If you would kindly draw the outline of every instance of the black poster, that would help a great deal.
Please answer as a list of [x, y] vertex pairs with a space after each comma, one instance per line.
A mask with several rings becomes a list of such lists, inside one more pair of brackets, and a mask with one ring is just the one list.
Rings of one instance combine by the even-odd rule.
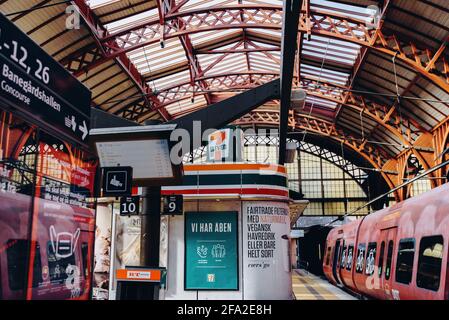
[[90, 126], [90, 114], [91, 92], [80, 82], [3, 15], [0, 13], [0, 101], [10, 108], [22, 115], [35, 124], [54, 133], [59, 133], [79, 144], [87, 145], [88, 134]]

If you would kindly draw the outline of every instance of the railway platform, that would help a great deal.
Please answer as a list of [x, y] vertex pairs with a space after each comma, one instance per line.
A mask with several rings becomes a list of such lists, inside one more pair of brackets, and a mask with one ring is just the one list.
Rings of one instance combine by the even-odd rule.
[[294, 296], [296, 300], [357, 300], [357, 298], [336, 287], [325, 280], [302, 269], [295, 269], [292, 273], [292, 284]]

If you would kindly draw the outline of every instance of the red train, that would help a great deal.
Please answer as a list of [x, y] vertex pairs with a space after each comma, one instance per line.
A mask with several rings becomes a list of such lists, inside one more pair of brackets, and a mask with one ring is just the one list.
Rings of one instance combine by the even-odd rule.
[[361, 219], [345, 225], [334, 228], [328, 235], [326, 242], [326, 250], [323, 262], [323, 269], [328, 281], [369, 298], [395, 300], [449, 300], [449, 270], [448, 266], [449, 230], [449, 183], [428, 192], [369, 215]]

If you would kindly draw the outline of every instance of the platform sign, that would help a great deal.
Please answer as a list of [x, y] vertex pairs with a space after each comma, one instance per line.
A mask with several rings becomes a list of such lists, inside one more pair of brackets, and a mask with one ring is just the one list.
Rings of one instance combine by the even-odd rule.
[[140, 210], [140, 197], [138, 196], [135, 196], [131, 197], [121, 197], [120, 202], [120, 215], [138, 215]]
[[35, 124], [56, 134], [61, 134], [72, 142], [87, 146], [90, 123], [90, 114], [91, 92], [80, 82], [3, 15], [0, 15], [0, 100], [5, 107], [18, 114]]
[[183, 195], [168, 195], [163, 197], [163, 210], [162, 214], [169, 215], [182, 215], [183, 213]]
[[133, 171], [132, 167], [104, 167], [103, 170], [103, 196], [130, 196], [132, 192], [132, 177]]
[[239, 286], [238, 275], [238, 223], [237, 212], [187, 212], [185, 218], [185, 290], [238, 290]]

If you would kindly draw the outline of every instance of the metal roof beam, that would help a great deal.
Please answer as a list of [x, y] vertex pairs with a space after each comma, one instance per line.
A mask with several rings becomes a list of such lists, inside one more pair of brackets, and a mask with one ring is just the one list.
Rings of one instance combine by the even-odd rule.
[[283, 2], [283, 12], [282, 39], [281, 60], [280, 89], [280, 109], [279, 132], [279, 164], [284, 165], [286, 158], [286, 148], [288, 124], [289, 112], [291, 101], [291, 96], [294, 72], [294, 64], [296, 55], [298, 30], [297, 26], [299, 22], [299, 17], [303, 0], [287, 0]]
[[[225, 100], [219, 102], [177, 119], [168, 122], [172, 124], [177, 124], [177, 127], [188, 131], [192, 141], [192, 150], [201, 146], [201, 138], [204, 132], [209, 129], [220, 129], [238, 119], [258, 107], [271, 100], [279, 97], [279, 80], [275, 80], [249, 90]], [[200, 134], [200, 141], [194, 138], [198, 134]], [[199, 124], [199, 128], [194, 127]]]
[[[413, 140], [410, 135], [414, 133], [418, 135], [426, 132], [417, 122], [404, 116], [399, 115], [395, 110], [391, 110], [388, 105], [379, 104], [364, 96], [349, 91], [349, 88], [324, 81], [317, 82], [317, 80], [307, 76], [302, 76], [299, 82], [295, 79], [295, 87], [305, 89], [309, 96], [315, 97], [340, 104], [345, 108], [349, 108], [356, 112], [368, 117], [390, 132], [394, 136], [398, 138], [404, 145], [413, 145]], [[256, 72], [214, 74], [200, 79], [204, 81], [210, 81], [209, 87], [212, 93], [215, 90], [230, 90], [247, 89], [252, 88], [262, 82], [266, 82], [277, 78], [280, 74], [267, 72], [266, 73], [254, 71]], [[174, 85], [158, 92], [158, 96], [161, 102], [161, 107], [169, 105], [188, 98], [190, 92], [194, 90], [201, 90], [196, 83], [193, 85], [189, 82]], [[403, 133], [400, 127], [401, 123], [408, 130]]]
[[[78, 7], [82, 17], [90, 32], [94, 38], [96, 43], [96, 47], [100, 49], [100, 51], [96, 51], [96, 57], [102, 56], [106, 56], [106, 51], [101, 42], [100, 39], [108, 34], [107, 30], [102, 25], [99, 19], [89, 7], [84, 0], [73, 0], [72, 2]], [[152, 90], [146, 83], [138, 71], [125, 54], [121, 54], [114, 57], [116, 62], [129, 77], [134, 84], [138, 87], [139, 91], [143, 94], [148, 106], [156, 105], [160, 104], [157, 98], [152, 94]], [[167, 120], [171, 119], [169, 115], [164, 109], [159, 109], [159, 112], [163, 119]], [[75, 72], [75, 76], [79, 76], [79, 72]], [[80, 62], [80, 66], [84, 63]], [[86, 69], [87, 72], [90, 69]]]
[[[395, 34], [386, 35], [382, 30], [371, 30], [364, 21], [345, 17], [339, 14], [330, 14], [314, 9], [307, 18], [305, 14], [301, 14], [299, 28], [301, 32], [330, 37], [358, 44], [392, 56], [399, 52], [397, 57], [449, 93], [449, 67], [445, 60], [445, 56], [441, 55], [433, 62], [427, 58], [428, 48], [417, 49], [417, 41], [402, 40]], [[187, 23], [181, 28], [170, 26], [166, 27], [163, 33], [165, 39], [198, 32], [236, 28], [258, 28], [279, 30], [281, 28], [279, 18], [282, 13], [280, 6], [261, 5], [255, 6], [240, 5], [231, 7], [215, 7], [166, 15], [166, 22], [176, 19], [181, 19]], [[118, 33], [101, 38], [101, 41], [109, 53], [106, 57], [97, 57], [88, 61], [84, 61], [80, 68], [85, 70], [96, 66], [125, 52], [134, 50], [146, 45], [160, 41], [161, 37], [161, 27], [158, 19], [153, 21], [126, 29]], [[240, 10], [245, 10], [249, 13], [246, 21], [242, 21], [239, 14]], [[188, 24], [191, 20], [197, 21], [193, 27]]]

